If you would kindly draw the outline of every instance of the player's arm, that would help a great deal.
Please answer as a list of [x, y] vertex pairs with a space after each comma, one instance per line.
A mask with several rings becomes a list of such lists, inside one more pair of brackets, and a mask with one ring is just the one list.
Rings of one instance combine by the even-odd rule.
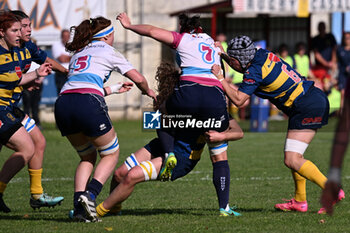
[[38, 68], [34, 71], [24, 74], [23, 75], [18, 85], [21, 86], [29, 83], [35, 80], [48, 75], [50, 74], [52, 70], [51, 68], [51, 64], [47, 63], [44, 63]]
[[145, 94], [154, 99], [156, 99], [156, 95], [152, 89], [150, 87], [149, 89], [148, 83], [145, 77], [135, 69], [132, 69], [124, 74], [124, 76], [125, 76], [134, 82], [138, 88], [142, 91], [142, 94]]
[[168, 45], [172, 45], [174, 40], [172, 32], [167, 30], [150, 25], [143, 24], [137, 25], [133, 25], [130, 20], [126, 13], [120, 13], [117, 17], [117, 18], [120, 22], [124, 28], [132, 31], [140, 35], [150, 37], [160, 42], [162, 42]]
[[242, 130], [238, 124], [234, 119], [231, 119], [229, 122], [229, 129], [223, 132], [212, 131], [212, 130], [209, 131], [205, 133], [206, 139], [208, 142], [212, 142], [212, 143], [216, 142], [229, 141], [233, 141], [241, 139], [244, 137], [244, 134]]
[[[55, 71], [58, 71], [62, 73], [68, 74], [68, 69], [67, 69], [60, 64], [56, 61], [55, 60], [48, 57], [47, 57], [45, 61], [46, 62], [50, 63], [52, 65], [52, 69]], [[69, 60], [68, 61], [69, 63]]]
[[249, 98], [250, 96], [240, 91], [239, 90], [237, 86], [233, 85], [231, 85], [227, 82], [226, 82], [224, 77], [221, 72], [221, 68], [220, 66], [215, 64], [215, 65], [212, 66], [212, 72], [218, 79], [222, 84], [225, 92], [228, 97], [237, 107], [241, 107]]
[[119, 83], [109, 86], [104, 87], [104, 95], [107, 96], [113, 94], [118, 94], [123, 93], [128, 91], [133, 87], [133, 83], [131, 82], [125, 82], [123, 83]]

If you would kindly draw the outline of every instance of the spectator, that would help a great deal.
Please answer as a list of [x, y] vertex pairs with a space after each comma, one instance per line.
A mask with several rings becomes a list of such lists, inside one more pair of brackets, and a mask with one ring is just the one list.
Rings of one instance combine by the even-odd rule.
[[[331, 79], [331, 73], [333, 74], [336, 70], [336, 41], [334, 37], [331, 33], [326, 33], [326, 26], [324, 22], [319, 22], [318, 28], [319, 34], [311, 40], [312, 51], [314, 52], [315, 60], [315, 66], [311, 69], [317, 80], [319, 81], [319, 86], [322, 90], [327, 91], [327, 86]], [[318, 83], [316, 81], [316, 87]]]
[[295, 67], [298, 72], [303, 76], [307, 78], [309, 77], [310, 66], [309, 64], [310, 62], [309, 57], [306, 52], [306, 46], [304, 42], [298, 42], [296, 45], [296, 52], [294, 56]]
[[[65, 46], [67, 42], [68, 42], [70, 37], [70, 33], [68, 29], [63, 29], [61, 32], [61, 40], [53, 44], [52, 49], [52, 54], [54, 58], [55, 59], [59, 62], [67, 69], [68, 69], [69, 63], [71, 57], [69, 53], [66, 51]], [[57, 71], [55, 73], [55, 82], [57, 90], [57, 96], [60, 92], [62, 87], [66, 81], [67, 79], [67, 75], [68, 74]]]
[[293, 58], [289, 55], [289, 49], [288, 45], [283, 43], [283, 44], [280, 45], [278, 49], [278, 56], [279, 56], [292, 67], [295, 68], [295, 66]]

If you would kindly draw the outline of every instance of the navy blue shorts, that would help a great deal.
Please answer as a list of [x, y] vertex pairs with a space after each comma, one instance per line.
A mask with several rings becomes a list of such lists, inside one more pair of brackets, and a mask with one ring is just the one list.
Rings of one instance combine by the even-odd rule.
[[[185, 141], [176, 140], [174, 146], [174, 152], [177, 159], [177, 164], [173, 170], [171, 178], [172, 182], [173, 181], [188, 174], [191, 170], [192, 171], [198, 162], [201, 154], [204, 147], [205, 143], [201, 143], [195, 146], [193, 144], [184, 142]], [[148, 144], [143, 147], [148, 150], [152, 155], [154, 157], [159, 157], [163, 156], [161, 148], [161, 144], [158, 138], [155, 138]], [[189, 158], [196, 153], [196, 160]]]
[[95, 94], [87, 94], [71, 93], [69, 94], [64, 94], [58, 97], [55, 104], [55, 117], [57, 126], [61, 132], [62, 136], [70, 135], [77, 133], [82, 133], [87, 136], [92, 137], [97, 137], [105, 134], [111, 130], [112, 126], [110, 118], [108, 114], [108, 108], [103, 97]]
[[211, 128], [219, 132], [225, 131], [229, 125], [229, 116], [227, 110], [227, 104], [225, 95], [222, 89], [218, 87], [214, 87], [204, 86], [197, 83], [182, 80], [179, 84], [175, 89], [173, 94], [169, 97], [166, 103], [166, 109], [168, 114], [175, 114], [192, 115], [193, 118], [199, 119], [204, 121], [208, 119], [213, 119], [221, 121], [221, 128]]
[[329, 109], [329, 102], [327, 96], [318, 88], [312, 86], [306, 93], [305, 95], [295, 101], [289, 114], [288, 113], [289, 119], [288, 129], [316, 129], [320, 128], [328, 123]]
[[0, 144], [5, 145], [11, 137], [17, 130], [23, 126], [21, 122], [24, 118], [25, 115], [19, 108], [15, 107], [9, 107], [5, 109], [0, 109]]

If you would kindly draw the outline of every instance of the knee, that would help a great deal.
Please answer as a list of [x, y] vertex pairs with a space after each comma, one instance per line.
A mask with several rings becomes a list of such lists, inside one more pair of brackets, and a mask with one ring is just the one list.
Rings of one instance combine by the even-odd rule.
[[284, 163], [286, 167], [287, 165], [287, 167], [295, 170], [299, 170], [295, 168], [299, 167], [297, 166], [299, 163], [300, 159], [303, 159], [303, 156], [301, 154], [295, 153], [287, 153], [285, 154]]
[[118, 168], [119, 169], [115, 170], [113, 177], [115, 181], [117, 181], [119, 183], [123, 180], [126, 175], [128, 171], [126, 169]]
[[122, 183], [124, 183], [124, 185], [131, 186], [135, 185], [138, 177], [134, 173], [133, 171], [129, 171], [127, 175], [124, 178]]

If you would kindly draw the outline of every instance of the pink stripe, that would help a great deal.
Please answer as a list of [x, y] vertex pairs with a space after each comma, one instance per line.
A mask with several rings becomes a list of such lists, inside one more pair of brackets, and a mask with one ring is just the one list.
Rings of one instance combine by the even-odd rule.
[[84, 94], [88, 93], [100, 95], [100, 96], [104, 97], [104, 95], [99, 91], [95, 89], [89, 88], [82, 88], [78, 89], [74, 89], [66, 90], [63, 92], [59, 94], [77, 93]]
[[220, 81], [216, 79], [200, 77], [192, 76], [182, 76], [181, 75], [180, 80], [189, 81], [205, 85], [214, 86], [216, 86], [222, 89], [223, 91], [223, 87]]
[[184, 34], [184, 33], [181, 34], [177, 32], [173, 31], [172, 32], [173, 38], [173, 42], [171, 46], [171, 48], [176, 49], [178, 46]]

